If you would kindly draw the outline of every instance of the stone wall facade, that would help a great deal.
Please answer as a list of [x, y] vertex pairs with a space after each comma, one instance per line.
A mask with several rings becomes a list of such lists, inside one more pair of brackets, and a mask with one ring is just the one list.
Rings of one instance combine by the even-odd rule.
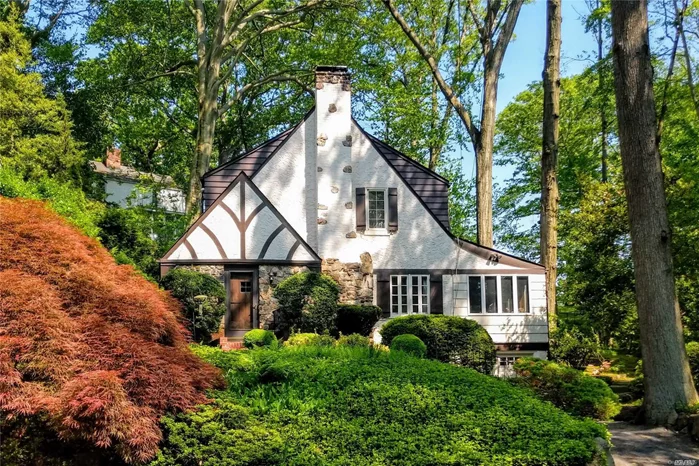
[[224, 266], [220, 265], [184, 265], [175, 267], [184, 269], [193, 270], [205, 274], [209, 275], [215, 278], [225, 286], [225, 273]]
[[340, 285], [340, 295], [339, 302], [345, 304], [354, 304], [371, 305], [373, 302], [374, 291], [373, 268], [373, 262], [370, 254], [365, 252], [360, 255], [360, 262], [352, 263], [341, 262], [337, 259], [323, 259], [321, 266], [321, 271], [330, 276]]
[[309, 271], [309, 268], [304, 266], [260, 265], [258, 271], [259, 271], [258, 280], [258, 309], [259, 323], [261, 328], [269, 329], [273, 327], [274, 323], [274, 313], [279, 307], [278, 302], [273, 295], [274, 290], [279, 283], [288, 277], [295, 274]]

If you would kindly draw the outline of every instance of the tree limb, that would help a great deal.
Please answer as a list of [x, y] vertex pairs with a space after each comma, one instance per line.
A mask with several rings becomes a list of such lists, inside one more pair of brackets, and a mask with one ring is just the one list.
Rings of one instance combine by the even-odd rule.
[[428, 65], [441, 90], [449, 104], [453, 106], [467, 130], [474, 145], [480, 136], [480, 131], [473, 123], [469, 112], [456, 95], [453, 89], [444, 79], [433, 56], [429, 52], [422, 44], [417, 36], [400, 13], [392, 0], [382, 0], [395, 20], [397, 21], [401, 28], [415, 46], [422, 57]]

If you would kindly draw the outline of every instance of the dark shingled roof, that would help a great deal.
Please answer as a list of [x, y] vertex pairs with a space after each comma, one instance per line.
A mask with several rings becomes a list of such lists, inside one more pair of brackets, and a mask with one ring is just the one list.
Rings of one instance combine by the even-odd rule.
[[[450, 229], [448, 207], [449, 182], [444, 178], [413, 160], [364, 131], [358, 123], [353, 121], [369, 139], [378, 152], [395, 170], [398, 174], [410, 187], [443, 226], [448, 230]], [[264, 164], [284, 143], [312, 112], [312, 109], [299, 124], [283, 132], [248, 152], [206, 173], [203, 178], [203, 207], [205, 211], [223, 192], [242, 171], [251, 178]]]

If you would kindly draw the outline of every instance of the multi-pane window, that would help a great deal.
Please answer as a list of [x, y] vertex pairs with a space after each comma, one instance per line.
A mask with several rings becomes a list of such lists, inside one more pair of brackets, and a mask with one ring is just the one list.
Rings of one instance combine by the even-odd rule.
[[429, 314], [429, 275], [392, 275], [390, 278], [391, 292], [391, 315], [424, 314]]
[[496, 365], [494, 369], [494, 375], [500, 377], [511, 377], [515, 375], [514, 369], [513, 367], [516, 361], [522, 357], [529, 356], [531, 354], [520, 354], [516, 355], [498, 355]]
[[525, 276], [468, 276], [468, 306], [470, 314], [518, 313], [530, 313], [529, 278]]
[[240, 291], [244, 293], [248, 293], [252, 292], [252, 283], [248, 281], [241, 281], [240, 284]]
[[386, 229], [386, 192], [382, 189], [367, 189], [368, 217], [368, 229]]

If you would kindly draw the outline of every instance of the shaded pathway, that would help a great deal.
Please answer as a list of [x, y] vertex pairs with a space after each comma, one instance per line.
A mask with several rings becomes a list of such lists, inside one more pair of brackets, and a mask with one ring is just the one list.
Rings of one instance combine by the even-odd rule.
[[630, 424], [625, 422], [613, 422], [608, 424], [608, 428], [612, 435], [612, 453], [616, 466], [654, 466], [658, 465], [699, 466], [699, 445], [695, 444], [686, 436], [680, 435], [661, 427], [652, 428]]

